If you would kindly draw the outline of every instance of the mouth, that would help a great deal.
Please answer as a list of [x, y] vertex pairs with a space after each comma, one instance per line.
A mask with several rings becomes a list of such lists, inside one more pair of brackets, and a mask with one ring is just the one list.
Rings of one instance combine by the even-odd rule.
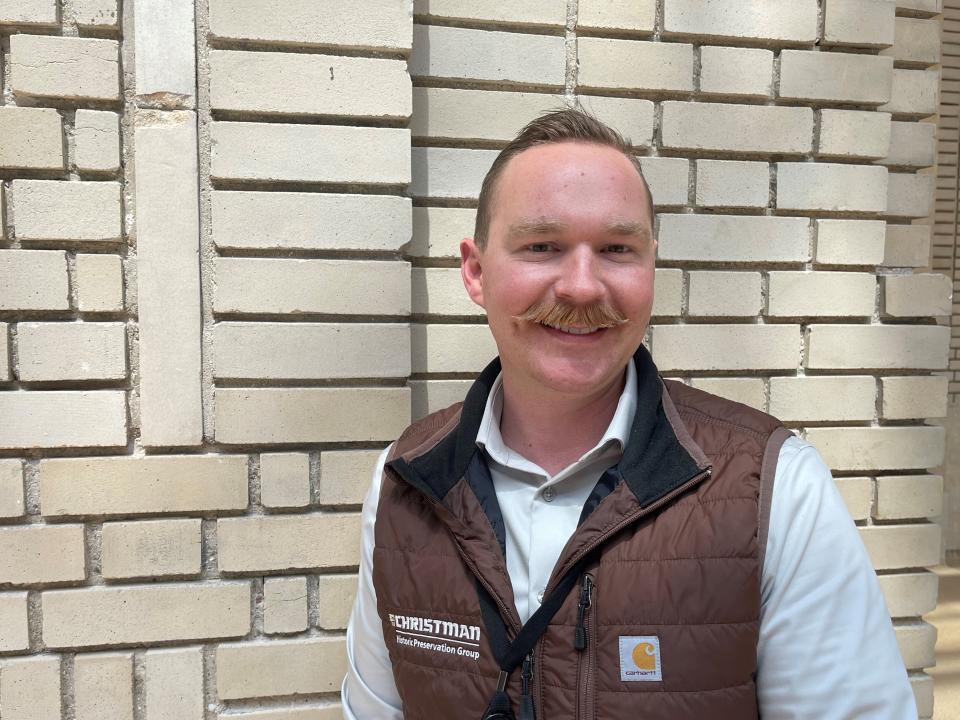
[[607, 328], [597, 326], [597, 327], [570, 326], [556, 325], [546, 323], [537, 323], [542, 327], [565, 334], [579, 336], [583, 336], [595, 334], [601, 332]]

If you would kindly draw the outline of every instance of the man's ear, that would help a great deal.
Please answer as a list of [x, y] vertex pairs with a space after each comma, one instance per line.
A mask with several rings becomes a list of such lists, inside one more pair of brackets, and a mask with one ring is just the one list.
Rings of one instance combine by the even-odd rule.
[[465, 238], [460, 242], [461, 265], [461, 274], [464, 285], [469, 296], [479, 307], [485, 307], [484, 301], [481, 252], [472, 238]]

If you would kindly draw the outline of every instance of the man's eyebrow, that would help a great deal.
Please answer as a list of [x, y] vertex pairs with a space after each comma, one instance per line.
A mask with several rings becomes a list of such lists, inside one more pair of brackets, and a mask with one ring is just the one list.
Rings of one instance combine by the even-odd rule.
[[630, 236], [636, 236], [647, 239], [651, 239], [651, 232], [649, 227], [646, 223], [640, 222], [625, 221], [623, 222], [615, 222], [608, 224], [607, 228], [610, 233], [615, 235]]
[[543, 235], [556, 233], [569, 229], [567, 224], [557, 221], [535, 220], [529, 221], [521, 221], [511, 225], [508, 229], [509, 236], [530, 235]]

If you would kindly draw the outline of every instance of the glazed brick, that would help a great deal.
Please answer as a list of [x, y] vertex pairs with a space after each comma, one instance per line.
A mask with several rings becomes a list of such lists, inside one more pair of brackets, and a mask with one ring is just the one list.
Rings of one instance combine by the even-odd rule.
[[820, 133], [818, 146], [820, 155], [824, 157], [861, 158], [875, 159], [885, 157], [892, 148], [892, 126], [889, 114], [876, 112], [824, 109], [821, 113]]
[[63, 170], [64, 164], [62, 121], [58, 111], [49, 108], [17, 107], [0, 107], [0, 167], [14, 169], [47, 170]]
[[764, 208], [768, 206], [770, 198], [770, 167], [766, 162], [749, 161], [696, 160], [697, 173], [696, 200], [697, 205], [704, 207], [735, 208]]
[[68, 525], [7, 527], [0, 529], [0, 584], [23, 585], [75, 582], [83, 581], [86, 576], [83, 525]]
[[78, 302], [78, 307], [81, 312], [121, 312], [124, 308], [123, 300], [124, 290], [122, 260], [118, 255], [96, 254], [82, 254], [76, 254], [76, 275]]
[[220, 700], [228, 700], [314, 693], [329, 693], [338, 691], [347, 669], [344, 638], [318, 637], [304, 640], [293, 640], [220, 645], [216, 650], [217, 692]]
[[133, 653], [80, 653], [74, 657], [74, 699], [76, 720], [98, 720], [103, 717], [118, 720], [133, 720]]
[[693, 378], [690, 386], [749, 406], [762, 411], [766, 411], [766, 404], [763, 379], [759, 378], [744, 378], [723, 377], [719, 378]]
[[[818, 449], [828, 466], [839, 471], [908, 470], [932, 468], [940, 464], [943, 460], [945, 444], [945, 435], [942, 427], [928, 426], [904, 426], [900, 427], [861, 427], [809, 428], [806, 432], [806, 439]], [[925, 565], [935, 563], [919, 563]]]
[[285, 634], [302, 632], [308, 628], [307, 581], [306, 577], [286, 577], [282, 578], [269, 578], [264, 581], [263, 609], [264, 617], [264, 632], [268, 634]]
[[882, 390], [882, 416], [887, 419], [904, 419], [937, 418], [947, 416], [948, 384], [949, 378], [943, 374], [932, 376], [917, 376], [885, 377], [881, 378]]
[[[10, 84], [15, 95], [22, 97], [115, 101], [120, 99], [119, 64], [119, 42], [112, 40], [89, 38], [16, 34], [10, 37]], [[69, 67], [69, 72], [64, 72], [64, 66]]]
[[661, 371], [750, 370], [793, 370], [798, 366], [800, 353], [800, 326], [788, 325], [657, 325], [651, 329], [651, 348], [654, 361]]
[[893, 166], [926, 167], [933, 166], [936, 162], [936, 140], [937, 126], [931, 122], [903, 122], [897, 121], [891, 123], [890, 149], [885, 157], [881, 160], [882, 164]]
[[890, 217], [924, 218], [930, 215], [933, 208], [934, 190], [936, 179], [933, 174], [919, 173], [890, 173], [889, 177], [886, 215]]
[[781, 54], [781, 71], [779, 96], [784, 99], [826, 101], [865, 104], [882, 104], [891, 100], [891, 80], [893, 73], [893, 58], [859, 54], [794, 50], [784, 50]]
[[320, 452], [320, 475], [317, 490], [317, 500], [319, 504], [328, 506], [351, 505], [360, 505], [371, 482], [372, 475], [381, 450], [343, 450]]
[[877, 220], [818, 219], [815, 223], [817, 236], [816, 247], [816, 263], [828, 265], [864, 265], [875, 266], [883, 263], [887, 229], [886, 222]]
[[126, 331], [123, 323], [65, 322], [46, 322], [42, 323], [18, 323], [19, 376], [22, 381], [107, 380], [119, 380], [126, 377]]
[[108, 579], [157, 578], [168, 576], [199, 576], [201, 568], [201, 519], [166, 519], [158, 520], [104, 523], [102, 531], [102, 575]]
[[915, 518], [935, 518], [941, 515], [943, 507], [943, 477], [935, 475], [918, 475], [916, 476], [900, 476], [878, 477], [877, 482], [877, 501], [876, 518], [884, 520]]
[[14, 518], [21, 517], [24, 513], [25, 508], [24, 499], [24, 482], [22, 461], [18, 459], [0, 459], [0, 518]]
[[934, 19], [933, 20], [903, 17], [897, 17], [895, 24], [895, 39], [892, 47], [883, 51], [881, 54], [892, 56], [897, 63], [924, 66], [934, 65], [940, 62], [941, 54], [941, 23]]
[[497, 354], [496, 346], [487, 326], [480, 324], [445, 324], [441, 325], [429, 324], [411, 324], [412, 357], [412, 373], [480, 372]]
[[412, 295], [412, 312], [416, 315], [439, 315], [483, 317], [486, 312], [473, 302], [465, 291], [459, 268], [414, 268], [411, 273]]
[[310, 502], [310, 459], [306, 453], [262, 453], [260, 457], [260, 501], [263, 506], [274, 508], [305, 508]]
[[15, 231], [19, 239], [29, 241], [49, 241], [53, 240], [103, 242], [118, 242], [121, 237], [121, 184], [114, 182], [74, 182], [35, 180], [16, 180], [11, 184], [8, 201], [13, 209], [15, 220]]
[[310, 514], [232, 518], [222, 518], [217, 521], [218, 549], [218, 567], [223, 572], [235, 573], [239, 572], [252, 573], [313, 568], [330, 568], [356, 566], [359, 560], [360, 516], [353, 513], [314, 513]]
[[29, 647], [28, 610], [27, 592], [5, 592], [0, 594], [0, 651], [4, 653], [26, 651]]
[[708, 271], [694, 271], [689, 274], [688, 314], [692, 316], [739, 317], [753, 317], [760, 314], [762, 304], [761, 289], [761, 274], [756, 272]]
[[888, 275], [883, 278], [884, 314], [893, 317], [926, 317], [947, 316], [951, 315], [952, 285], [948, 277], [939, 273], [920, 273], [911, 275]]
[[937, 113], [939, 94], [939, 72], [935, 70], [917, 70], [897, 68], [893, 70], [893, 77], [890, 101], [877, 109], [892, 113], [899, 118], [908, 117], [921, 118]]
[[779, 162], [777, 166], [777, 209], [782, 210], [880, 213], [887, 209], [888, 181], [886, 168], [835, 163]]
[[6, 718], [12, 718], [18, 720], [50, 720], [61, 717], [61, 660], [59, 656], [41, 655], [28, 658], [5, 659], [0, 669], [0, 709]]
[[412, 175], [410, 191], [414, 198], [474, 199], [478, 197], [483, 179], [499, 152], [492, 150], [437, 147], [412, 147], [411, 151]]
[[939, 370], [947, 368], [947, 356], [949, 348], [949, 328], [936, 326], [894, 325], [876, 325], [814, 324], [809, 326], [808, 337], [807, 368], [812, 369], [841, 369], [862, 370], [868, 368], [885, 369], [919, 369]]
[[802, 154], [812, 150], [813, 110], [809, 108], [665, 101], [663, 105], [662, 136], [662, 148], [677, 150], [697, 150], [748, 153]]
[[682, 312], [683, 272], [678, 269], [662, 269], [655, 269], [655, 288], [652, 315], [656, 317], [681, 316]]
[[659, 218], [659, 243], [658, 256], [660, 260], [708, 262], [737, 262], [802, 263], [810, 259], [810, 221], [805, 218], [755, 216], [736, 216], [677, 214], [661, 214]]
[[824, 43], [832, 45], [846, 45], [868, 47], [887, 47], [893, 45], [896, 3], [892, 0], [828, 0], [824, 10]]
[[928, 225], [912, 225], [888, 224], [886, 232], [884, 256], [882, 264], [886, 267], [926, 267], [930, 260], [930, 249], [932, 226]]
[[26, 250], [4, 249], [0, 251], [0, 297], [0, 310], [64, 310], [69, 309], [67, 267], [65, 252], [50, 250]]
[[17, 25], [56, 25], [58, 20], [57, 15], [57, 0], [0, 0], [0, 25], [12, 24]]
[[877, 282], [876, 277], [870, 273], [840, 272], [773, 271], [769, 273], [768, 303], [767, 315], [773, 317], [830, 316], [854, 316], [869, 317], [874, 313]]
[[656, 0], [579, 0], [577, 11], [577, 32], [589, 31], [599, 34], [606, 32], [628, 33], [646, 35], [653, 32], [656, 8]]
[[813, 0], [666, 0], [664, 28], [667, 35], [683, 35], [771, 41], [778, 43], [813, 43], [817, 35], [817, 3]]
[[701, 93], [713, 95], [740, 95], [750, 97], [767, 97], [771, 95], [773, 79], [773, 51], [765, 49], [710, 46], [704, 46], [700, 48], [701, 68], [699, 81]]
[[770, 414], [784, 421], [826, 421], [837, 422], [874, 420], [876, 412], [876, 380], [870, 376], [807, 376], [803, 377], [774, 377], [770, 379]]
[[412, 215], [412, 240], [405, 251], [412, 257], [447, 258], [459, 258], [459, 245], [462, 239], [473, 236], [475, 224], [475, 210], [467, 208], [427, 207], [414, 207]]
[[127, 447], [127, 411], [126, 394], [122, 391], [74, 391], [46, 390], [42, 392], [22, 392], [0, 393], [0, 417], [17, 417], [19, 422], [0, 426], [0, 448]]
[[935, 573], [929, 572], [880, 575], [878, 579], [885, 598], [888, 609], [893, 618], [920, 616], [932, 611], [936, 607], [938, 590], [938, 579]]
[[693, 90], [694, 53], [692, 44], [670, 43], [586, 37], [578, 39], [579, 85], [588, 89], [624, 89], [629, 90], [689, 92]]

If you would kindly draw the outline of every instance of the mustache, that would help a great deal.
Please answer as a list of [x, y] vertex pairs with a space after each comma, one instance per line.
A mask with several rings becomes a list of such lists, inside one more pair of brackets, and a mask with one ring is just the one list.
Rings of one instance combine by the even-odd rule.
[[595, 303], [590, 305], [578, 306], [560, 302], [540, 301], [530, 306], [524, 313], [515, 317], [520, 320], [553, 326], [611, 328], [627, 323], [628, 319], [614, 307], [606, 303]]

